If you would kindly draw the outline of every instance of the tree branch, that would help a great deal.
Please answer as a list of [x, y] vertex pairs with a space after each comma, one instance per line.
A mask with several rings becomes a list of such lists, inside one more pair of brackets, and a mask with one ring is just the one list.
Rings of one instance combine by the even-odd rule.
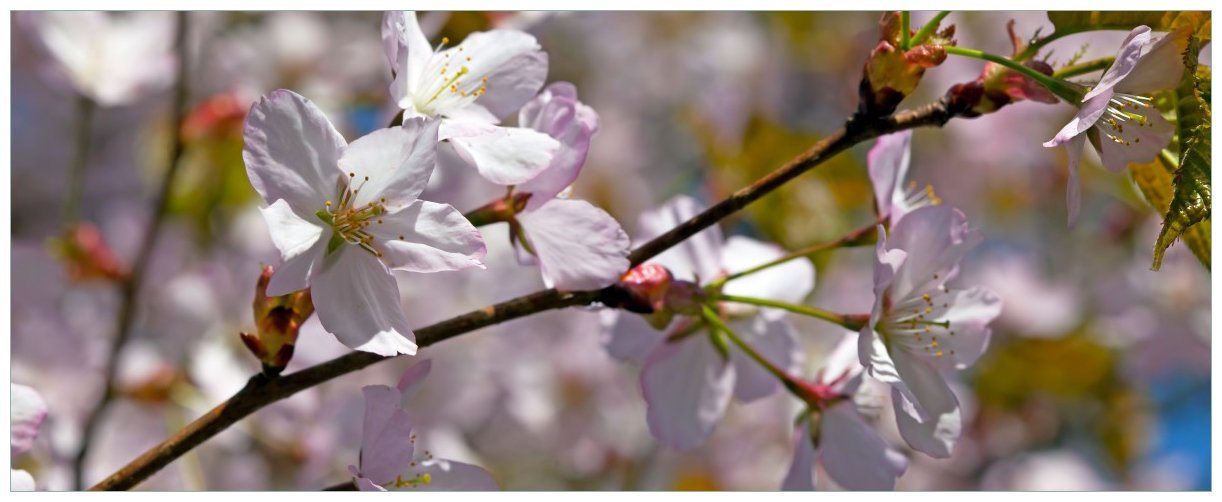
[[[118, 356], [129, 338], [136, 311], [136, 303], [146, 265], [150, 260], [164, 217], [170, 193], [184, 149], [180, 128], [184, 118], [187, 95], [187, 84], [188, 50], [186, 42], [187, 26], [187, 12], [178, 12], [175, 45], [179, 63], [172, 107], [173, 144], [168, 167], [155, 200], [150, 224], [142, 240], [136, 257], [130, 268], [130, 272], [120, 284], [121, 304], [116, 323], [115, 335], [106, 358], [102, 395], [86, 416], [80, 445], [73, 460], [74, 488], [79, 490], [84, 488], [84, 469], [91, 445], [105, 409], [117, 396], [114, 386], [118, 367]], [[74, 211], [65, 214], [74, 215]]]
[[[96, 490], [122, 490], [132, 488], [186, 452], [264, 406], [306, 389], [389, 358], [365, 352], [354, 352], [291, 374], [272, 379], [260, 374], [252, 378], [243, 389], [160, 444], [149, 450], [92, 488]], [[630, 255], [632, 266], [640, 264], [735, 212], [801, 174], [856, 144], [889, 133], [924, 126], [941, 126], [963, 111], [949, 109], [944, 99], [916, 109], [880, 119], [855, 115], [840, 129], [771, 173], [668, 232], [637, 248]], [[423, 347], [485, 327], [547, 310], [594, 303], [609, 297], [610, 288], [599, 291], [562, 292], [551, 289], [527, 295], [470, 312], [415, 331], [418, 345]]]

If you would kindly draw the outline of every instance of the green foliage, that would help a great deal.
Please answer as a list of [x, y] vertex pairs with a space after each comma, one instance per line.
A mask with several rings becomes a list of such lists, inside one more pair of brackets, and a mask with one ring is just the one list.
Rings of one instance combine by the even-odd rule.
[[[1211, 208], [1210, 176], [1211, 172], [1211, 116], [1209, 94], [1198, 92], [1209, 87], [1209, 71], [1201, 72], [1197, 62], [1201, 40], [1191, 36], [1184, 56], [1186, 68], [1184, 78], [1176, 90], [1177, 134], [1180, 154], [1173, 181], [1174, 190], [1155, 247], [1152, 268], [1156, 270], [1160, 267], [1165, 250], [1191, 227], [1209, 219]], [[1208, 237], [1203, 243], [1197, 234], [1189, 243], [1198, 258], [1208, 255]], [[1208, 269], [1210, 260], [1202, 258], [1202, 262]]]
[[1054, 26], [1054, 33], [1047, 38], [1052, 38], [1080, 32], [1098, 30], [1130, 30], [1138, 26], [1145, 25], [1156, 31], [1171, 31], [1184, 26], [1189, 26], [1198, 37], [1208, 41], [1210, 26], [1210, 14], [1205, 12], [1153, 11], [1060, 11], [1056, 12], [1048, 12], [1048, 17]]

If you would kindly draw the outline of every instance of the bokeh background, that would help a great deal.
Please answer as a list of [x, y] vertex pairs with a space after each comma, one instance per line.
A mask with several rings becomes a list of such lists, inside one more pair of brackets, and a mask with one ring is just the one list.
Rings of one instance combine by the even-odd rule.
[[[914, 132], [911, 177], [964, 211], [986, 240], [966, 261], [959, 283], [991, 286], [1006, 302], [986, 356], [952, 383], [965, 407], [965, 433], [951, 459], [935, 460], [913, 453], [899, 489], [1210, 489], [1210, 274], [1180, 243], [1172, 247], [1160, 272], [1149, 270], [1159, 221], [1128, 177], [1103, 170], [1092, 152], [1083, 159], [1083, 214], [1073, 229], [1065, 225], [1065, 153], [1041, 147], [1073, 113], [1071, 106], [1021, 103], [987, 116]], [[259, 94], [289, 87], [320, 105], [349, 140], [385, 125], [396, 110], [386, 95], [390, 74], [379, 41], [380, 13], [211, 13], [190, 13], [187, 150], [137, 306], [133, 339], [120, 352], [120, 399], [107, 412], [84, 478], [96, 482], [238, 389], [259, 368], [236, 335], [254, 328], [249, 306], [260, 264], [278, 262], [240, 159], [242, 115]], [[574, 194], [607, 209], [633, 235], [639, 214], [680, 193], [713, 202], [774, 168], [838, 127], [854, 109], [861, 66], [877, 38], [878, 13], [463, 13], [423, 15], [432, 40], [503, 26], [532, 32], [550, 56], [550, 81], [572, 81], [602, 122]], [[791, 459], [790, 425], [798, 404], [784, 393], [747, 405], [734, 403], [706, 445], [681, 453], [657, 445], [648, 433], [635, 367], [614, 362], [601, 347], [597, 314], [570, 308], [492, 327], [420, 351], [435, 368], [410, 405], [423, 442], [438, 456], [482, 464], [508, 489], [777, 489]], [[106, 278], [75, 277], [47, 240], [58, 234], [79, 121], [76, 94], [34, 31], [12, 20], [12, 381], [36, 388], [51, 408], [34, 451], [13, 461], [33, 473], [41, 489], [66, 489], [84, 414], [97, 397], [120, 295]], [[166, 468], [141, 487], [148, 489], [316, 489], [344, 480], [360, 446], [361, 385], [391, 383], [412, 360], [405, 358], [373, 366], [270, 406]], [[79, 208], [124, 265], [133, 259], [169, 155], [171, 90], [168, 81], [122, 106], [97, 109], [87, 125], [90, 144]], [[864, 144], [827, 163], [723, 222], [726, 233], [752, 236], [793, 248], [832, 239], [873, 220]], [[543, 287], [536, 269], [516, 266], [503, 226], [485, 227], [489, 270], [399, 276], [404, 307], [415, 327]], [[816, 291], [807, 303], [844, 312], [868, 311], [872, 298], [869, 248], [818, 254]], [[1008, 55], [1005, 22], [1015, 18], [1020, 35], [1052, 27], [1040, 12], [952, 13], [960, 45]], [[468, 211], [499, 193], [460, 173], [438, 173], [431, 198]], [[905, 107], [933, 101], [953, 83], [975, 79], [982, 62], [953, 58], [927, 75]], [[304, 327], [289, 372], [347, 352], [313, 320]], [[1124, 32], [1071, 35], [1053, 45], [1053, 61], [1063, 61], [1085, 46], [1086, 58], [1112, 55]], [[818, 321], [797, 318], [811, 372], [843, 332]], [[903, 448], [888, 408], [878, 416], [883, 436]]]

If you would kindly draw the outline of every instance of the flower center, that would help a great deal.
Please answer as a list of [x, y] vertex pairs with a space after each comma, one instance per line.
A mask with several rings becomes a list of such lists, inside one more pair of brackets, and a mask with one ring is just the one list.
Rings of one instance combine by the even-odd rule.
[[915, 181], [910, 181], [905, 194], [905, 202], [909, 207], [909, 211], [928, 206], [936, 206], [942, 204], [942, 199], [937, 195], [932, 186], [927, 184], [923, 188], [919, 188]]
[[1112, 132], [1105, 132], [1106, 136], [1115, 143], [1126, 146], [1136, 142], [1140, 142], [1140, 138], [1134, 137], [1131, 141], [1123, 137], [1125, 127], [1153, 127], [1148, 118], [1136, 110], [1148, 110], [1152, 108], [1152, 98], [1148, 97], [1116, 93], [1110, 100], [1105, 117], [1099, 121], [1108, 127]]
[[949, 320], [933, 320], [944, 316], [950, 306], [944, 286], [933, 295], [927, 293], [892, 306], [876, 327], [876, 331], [883, 337], [888, 347], [898, 346], [939, 359], [947, 355], [954, 357], [956, 351], [943, 346], [944, 338], [956, 336]]
[[355, 173], [349, 173], [349, 180], [345, 181], [341, 178], [338, 191], [338, 204], [334, 204], [331, 200], [325, 202], [325, 208], [314, 213], [322, 220], [331, 226], [334, 232], [328, 244], [328, 253], [332, 252], [345, 243], [355, 245], [377, 257], [382, 257], [382, 252], [373, 247], [374, 236], [365, 230], [373, 223], [382, 224], [381, 216], [386, 213], [385, 198], [358, 206], [354, 202], [361, 189], [369, 179], [366, 175], [359, 185], [353, 188], [352, 181], [355, 177]]
[[448, 38], [443, 38], [441, 44], [436, 48], [428, 66], [425, 70], [417, 90], [413, 95], [413, 104], [418, 112], [431, 116], [444, 114], [448, 111], [461, 108], [473, 102], [487, 92], [488, 78], [475, 79], [470, 77], [471, 72], [469, 64], [473, 63], [473, 58], [465, 53], [465, 48], [460, 46], [455, 50], [440, 52], [448, 42]]

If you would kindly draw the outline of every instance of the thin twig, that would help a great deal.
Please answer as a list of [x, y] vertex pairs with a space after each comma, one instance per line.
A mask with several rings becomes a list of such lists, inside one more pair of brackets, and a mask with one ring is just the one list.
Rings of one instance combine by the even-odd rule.
[[77, 99], [77, 110], [73, 158], [69, 173], [67, 190], [60, 219], [62, 228], [67, 229], [77, 222], [79, 218], [84, 182], [88, 161], [92, 128], [93, 116], [96, 106], [92, 99], [82, 94]]
[[117, 357], [130, 336], [132, 323], [135, 317], [137, 299], [144, 272], [152, 254], [164, 217], [170, 193], [184, 148], [179, 128], [183, 122], [187, 95], [187, 52], [186, 36], [188, 29], [186, 12], [179, 12], [177, 16], [177, 29], [175, 45], [179, 63], [172, 105], [172, 149], [168, 167], [153, 206], [152, 218], [142, 240], [135, 260], [131, 265], [129, 274], [120, 285], [122, 300], [116, 323], [115, 334], [105, 361], [102, 395], [86, 416], [79, 448], [73, 460], [74, 486], [78, 491], [84, 487], [84, 469], [91, 445], [105, 410], [117, 395], [114, 386], [118, 367]]
[[[135, 486], [183, 454], [262, 407], [306, 389], [389, 358], [365, 352], [352, 352], [345, 355], [291, 374], [272, 379], [259, 374], [252, 378], [242, 390], [160, 444], [152, 448], [93, 487], [92, 490], [125, 490]], [[962, 112], [949, 109], [944, 100], [889, 117], [872, 118], [855, 115], [840, 129], [771, 173], [696, 216], [633, 251], [629, 257], [633, 265], [639, 264], [712, 225], [808, 170], [856, 144], [885, 134], [929, 125], [940, 126]], [[590, 304], [602, 300], [606, 291], [560, 292], [552, 289], [538, 292], [467, 313], [415, 331], [418, 345], [424, 347], [474, 330], [547, 310]]]

